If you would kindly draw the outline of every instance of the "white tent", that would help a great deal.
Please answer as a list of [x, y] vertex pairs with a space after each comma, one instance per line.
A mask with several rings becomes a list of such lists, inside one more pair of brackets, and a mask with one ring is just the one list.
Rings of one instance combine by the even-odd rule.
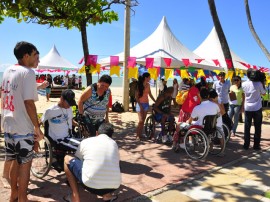
[[65, 58], [61, 57], [55, 46], [56, 45], [54, 45], [47, 55], [40, 59], [40, 62], [37, 68], [38, 69], [53, 69], [70, 70], [78, 70], [79, 68], [71, 63], [67, 60]]
[[[147, 38], [141, 42], [130, 49], [130, 57], [136, 57], [136, 62], [140, 64], [145, 64], [145, 58], [154, 58], [154, 66], [167, 67], [166, 63], [165, 63], [163, 58], [171, 58], [172, 60], [170, 67], [179, 68], [184, 65], [181, 59], [189, 59], [192, 64], [191, 66], [199, 68], [208, 69], [210, 70], [217, 69], [214, 65], [204, 60], [199, 65], [196, 59], [201, 59], [201, 58], [183, 45], [174, 35], [171, 31], [168, 25], [165, 17], [163, 17], [159, 25], [155, 31]], [[106, 58], [102, 59], [98, 62], [103, 66], [110, 65], [110, 57]], [[124, 56], [123, 52], [116, 55], [119, 56], [119, 62], [123, 64]]]
[[[194, 53], [205, 59], [209, 61], [212, 60], [217, 59], [222, 67], [226, 69], [224, 70], [227, 70], [227, 66], [219, 40], [215, 27], [213, 27], [213, 28], [209, 34], [206, 38], [194, 51]], [[230, 50], [233, 62], [235, 68], [246, 70], [247, 68], [238, 61], [243, 62], [247, 64], [248, 63], [243, 60], [231, 50]]]

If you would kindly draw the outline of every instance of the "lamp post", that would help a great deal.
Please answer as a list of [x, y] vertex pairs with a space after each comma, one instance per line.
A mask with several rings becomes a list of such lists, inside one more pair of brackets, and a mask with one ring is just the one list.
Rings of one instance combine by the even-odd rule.
[[125, 111], [128, 111], [129, 109], [129, 88], [128, 69], [128, 58], [130, 55], [130, 0], [126, 0], [125, 13], [124, 33], [124, 51], [123, 76], [123, 106]]

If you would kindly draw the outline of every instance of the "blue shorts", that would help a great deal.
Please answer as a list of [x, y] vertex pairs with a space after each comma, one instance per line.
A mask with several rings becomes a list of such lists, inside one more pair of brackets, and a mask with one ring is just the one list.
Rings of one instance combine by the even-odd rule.
[[[155, 116], [155, 120], [159, 122], [160, 122], [163, 116], [164, 115], [160, 113], [156, 113]], [[175, 116], [171, 115], [169, 116], [168, 116], [166, 121], [169, 122], [174, 121], [174, 117]]]
[[5, 143], [5, 160], [8, 161], [13, 160], [17, 160], [18, 164], [23, 164], [28, 162], [32, 160], [34, 152], [33, 153], [34, 139], [34, 135], [32, 134], [22, 135], [16, 134], [4, 133]]
[[51, 94], [51, 88], [46, 88], [46, 94]]
[[92, 193], [97, 195], [102, 196], [106, 194], [111, 193], [117, 189], [96, 189], [85, 186], [82, 181], [82, 171], [83, 161], [75, 157], [71, 160], [70, 161], [68, 165], [67, 165], [69, 169], [75, 177], [79, 182], [81, 184], [82, 184], [85, 189]]
[[[148, 111], [149, 107], [149, 103], [141, 103], [142, 107], [143, 107], [144, 111]], [[136, 112], [140, 112], [140, 107], [138, 103], [136, 105]]]

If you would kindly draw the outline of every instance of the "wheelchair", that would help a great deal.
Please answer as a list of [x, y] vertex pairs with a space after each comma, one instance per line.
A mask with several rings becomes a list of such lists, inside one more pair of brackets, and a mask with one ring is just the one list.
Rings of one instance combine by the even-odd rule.
[[190, 158], [198, 160], [200, 159], [204, 159], [208, 154], [209, 153], [214, 155], [218, 155], [223, 152], [224, 152], [226, 143], [225, 142], [225, 136], [221, 129], [217, 127], [216, 126], [217, 119], [218, 115], [208, 115], [204, 117], [203, 122], [203, 126], [191, 125], [193, 126], [187, 126], [181, 129], [180, 128], [179, 135], [180, 139], [183, 138], [184, 140], [185, 151]]
[[[157, 120], [156, 113], [154, 109], [154, 103], [152, 106], [151, 115], [147, 117], [146, 121], [145, 122], [145, 133], [147, 138], [150, 139], [154, 137], [155, 138], [156, 127], [157, 128], [161, 128], [161, 120]], [[172, 142], [172, 137], [176, 129], [176, 124], [175, 120], [172, 126], [170, 126], [170, 121], [166, 121], [165, 124], [165, 134], [163, 135], [167, 135], [169, 142]], [[157, 136], [157, 142], [161, 142], [162, 141], [160, 136]]]
[[31, 172], [34, 176], [41, 179], [45, 177], [49, 172], [52, 168], [56, 170], [60, 173], [64, 170], [63, 165], [63, 161], [65, 155], [68, 154], [72, 154], [76, 151], [72, 149], [68, 150], [70, 151], [58, 149], [57, 148], [56, 142], [51, 139], [48, 134], [48, 131], [49, 125], [47, 120], [44, 125], [44, 138], [39, 143], [39, 151], [34, 153], [34, 156], [32, 161]]

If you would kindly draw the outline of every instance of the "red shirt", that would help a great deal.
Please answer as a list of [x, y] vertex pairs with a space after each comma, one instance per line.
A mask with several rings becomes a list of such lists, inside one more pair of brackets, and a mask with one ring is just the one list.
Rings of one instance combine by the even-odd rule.
[[192, 86], [189, 91], [186, 99], [184, 103], [183, 104], [181, 109], [185, 112], [191, 113], [193, 111], [194, 107], [198, 105], [201, 101], [199, 95], [199, 91], [197, 87], [193, 86]]

